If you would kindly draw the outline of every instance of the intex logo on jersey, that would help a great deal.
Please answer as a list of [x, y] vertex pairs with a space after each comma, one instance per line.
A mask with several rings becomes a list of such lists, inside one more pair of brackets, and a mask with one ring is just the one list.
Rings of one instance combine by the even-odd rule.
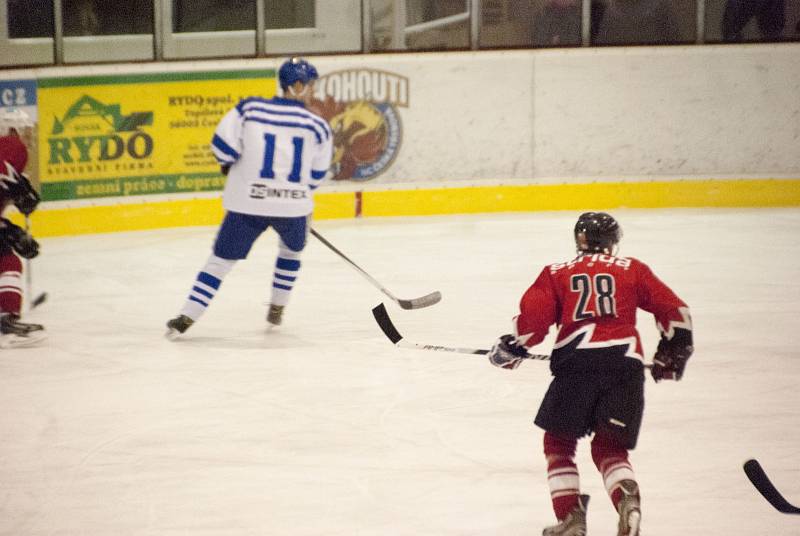
[[409, 78], [385, 71], [368, 69], [338, 70], [316, 80], [314, 97], [308, 108], [328, 120], [334, 133], [334, 153], [332, 165], [333, 181], [350, 179], [360, 181], [372, 179], [388, 168], [397, 155], [401, 144], [402, 128], [398, 108], [409, 106]]
[[303, 190], [296, 190], [285, 188], [271, 188], [263, 184], [255, 183], [250, 183], [250, 197], [254, 199], [279, 198], [288, 199], [303, 199], [307, 198], [307, 192]]

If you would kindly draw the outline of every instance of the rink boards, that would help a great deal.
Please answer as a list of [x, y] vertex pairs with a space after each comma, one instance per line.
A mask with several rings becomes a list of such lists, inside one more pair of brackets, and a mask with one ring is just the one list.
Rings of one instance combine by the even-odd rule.
[[[474, 186], [449, 188], [379, 190], [347, 192], [321, 192], [316, 195], [315, 219], [339, 219], [359, 217], [410, 216], [504, 212], [630, 208], [708, 207], [767, 207], [800, 206], [800, 179], [700, 180], [631, 182], [599, 182], [572, 184]], [[36, 236], [41, 237], [219, 224], [223, 211], [220, 199], [215, 193], [212, 197], [113, 204], [95, 204], [65, 208], [44, 207], [31, 217]]]
[[[336, 157], [325, 185], [316, 193], [316, 219], [563, 210], [631, 208], [800, 206], [800, 158], [797, 123], [800, 43], [762, 46], [606, 48], [594, 50], [528, 50], [451, 53], [321, 56], [312, 58], [320, 73], [311, 105], [339, 132], [361, 125], [353, 136], [335, 136]], [[244, 95], [273, 96], [279, 57], [242, 60], [56, 67], [0, 72], [0, 95], [13, 95], [39, 126], [25, 134], [36, 147], [28, 169], [45, 201], [31, 220], [36, 237], [217, 224], [221, 218], [220, 190], [225, 182], [208, 147], [218, 119]]]

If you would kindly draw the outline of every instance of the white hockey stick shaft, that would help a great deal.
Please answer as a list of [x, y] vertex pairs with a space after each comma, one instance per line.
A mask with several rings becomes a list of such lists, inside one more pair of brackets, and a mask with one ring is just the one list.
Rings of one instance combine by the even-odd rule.
[[[26, 297], [27, 309], [32, 309], [32, 272], [30, 259], [24, 259], [25, 279], [25, 283], [26, 287], [24, 291], [24, 296]], [[31, 226], [29, 215], [25, 215], [24, 219], [25, 223], [25, 230], [29, 235]]]
[[314, 229], [310, 227], [310, 233], [331, 250], [344, 260], [373, 285], [400, 306], [404, 309], [417, 309], [433, 305], [437, 303], [441, 300], [441, 293], [436, 291], [421, 297], [410, 299], [402, 299], [398, 298], [385, 287], [321, 235]]
[[[385, 335], [395, 346], [404, 348], [466, 354], [487, 355], [491, 350], [485, 349], [446, 346], [415, 343], [406, 340], [399, 332], [394, 325], [384, 305], [382, 303], [372, 309], [372, 313], [377, 323]], [[550, 355], [546, 354], [531, 354], [529, 353], [521, 359], [538, 360], [550, 360]], [[645, 363], [644, 368], [652, 368], [653, 364]]]
[[[404, 348], [455, 353], [481, 355], [487, 355], [491, 351], [488, 349], [483, 349], [445, 346], [417, 343], [413, 343], [402, 339], [396, 343], [395, 346]], [[544, 354], [531, 354], [529, 353], [521, 359], [542, 360], [549, 360], [551, 356]]]
[[[424, 344], [410, 342], [404, 339], [394, 325], [384, 305], [382, 303], [372, 309], [373, 315], [376, 321], [383, 332], [395, 346], [400, 347], [414, 349], [467, 354], [484, 355], [488, 354], [491, 350], [483, 349]], [[551, 356], [544, 354], [529, 354], [523, 359], [542, 360], [549, 360]]]
[[[32, 268], [32, 264], [30, 259], [24, 259], [25, 283], [24, 295], [25, 297], [26, 309], [29, 311], [41, 304], [47, 299], [47, 293], [41, 293], [38, 297], [33, 297]], [[25, 229], [26, 233], [30, 234], [31, 226], [29, 214], [24, 216], [25, 224]]]

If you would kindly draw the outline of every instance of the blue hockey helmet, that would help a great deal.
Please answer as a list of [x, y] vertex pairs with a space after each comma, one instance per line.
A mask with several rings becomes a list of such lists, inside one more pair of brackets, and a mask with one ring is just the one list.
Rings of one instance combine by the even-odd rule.
[[298, 81], [304, 84], [314, 81], [319, 77], [316, 68], [304, 59], [297, 57], [293, 57], [282, 64], [279, 70], [279, 80], [281, 88], [284, 90]]

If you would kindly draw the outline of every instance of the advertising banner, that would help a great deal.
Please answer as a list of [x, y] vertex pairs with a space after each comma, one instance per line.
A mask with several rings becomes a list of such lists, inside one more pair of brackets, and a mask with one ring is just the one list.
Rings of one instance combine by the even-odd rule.
[[7, 108], [13, 108], [23, 110], [34, 122], [37, 118], [37, 112], [36, 108], [37, 100], [37, 84], [35, 80], [0, 80], [0, 107]]
[[182, 72], [39, 79], [39, 164], [43, 200], [49, 201], [138, 195], [221, 190], [225, 181], [209, 147], [213, 132], [220, 118], [243, 98], [251, 96], [273, 97], [276, 89], [275, 70], [248, 70], [244, 71]]
[[308, 107], [329, 121], [334, 133], [334, 155], [331, 168], [331, 179], [361, 182], [376, 178], [391, 166], [400, 151], [403, 132], [400, 109], [409, 107], [409, 79], [396, 73], [372, 68], [348, 68], [322, 74], [315, 84], [315, 95]]
[[34, 157], [37, 153], [36, 124], [38, 115], [37, 106], [37, 81], [30, 79], [21, 80], [0, 80], [0, 108], [7, 110], [20, 110], [30, 119], [32, 126], [19, 128], [17, 133], [25, 144], [29, 155], [28, 162], [24, 171], [28, 174], [35, 188], [39, 189], [38, 159]]

